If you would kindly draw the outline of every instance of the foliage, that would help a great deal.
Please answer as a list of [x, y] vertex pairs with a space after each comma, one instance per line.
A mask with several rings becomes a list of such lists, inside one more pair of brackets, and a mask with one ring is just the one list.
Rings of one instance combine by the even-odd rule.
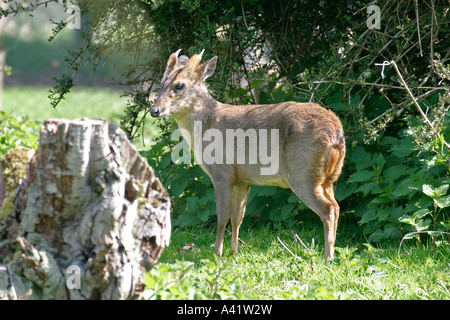
[[3, 111], [0, 111], [0, 156], [4, 155], [7, 151], [16, 147], [26, 147], [37, 151], [40, 125], [35, 121], [31, 121], [26, 117], [18, 117], [10, 116]]
[[[434, 157], [424, 153], [419, 156], [414, 154], [415, 145], [409, 129], [405, 129], [399, 138], [387, 136], [379, 142], [377, 146], [385, 148], [381, 153], [369, 153], [363, 147], [355, 146], [351, 152], [348, 159], [356, 170], [346, 182], [358, 186], [354, 192], [354, 199], [359, 198], [360, 202], [355, 208], [355, 214], [360, 217], [359, 224], [364, 226], [364, 232], [370, 235], [369, 240], [377, 241], [392, 238], [400, 238], [403, 232], [414, 230], [419, 231], [431, 228], [436, 231], [436, 224], [425, 217], [430, 214], [437, 218], [437, 209], [433, 207], [433, 201], [425, 190], [432, 189], [428, 183], [439, 186], [447, 181], [446, 173], [448, 169], [447, 164], [436, 155]], [[448, 205], [441, 201], [439, 210]], [[436, 200], [446, 194], [440, 194], [439, 197], [435, 196]]]
[[241, 286], [236, 285], [232, 279], [225, 279], [231, 272], [230, 265], [217, 258], [214, 260], [204, 259], [200, 261], [201, 266], [196, 277], [189, 276], [194, 268], [194, 263], [181, 261], [171, 264], [160, 264], [154, 269], [147, 273], [144, 281], [146, 289], [143, 295], [143, 299], [156, 300], [166, 300], [181, 299], [185, 300], [216, 299], [226, 300], [235, 299], [248, 299], [248, 298]]

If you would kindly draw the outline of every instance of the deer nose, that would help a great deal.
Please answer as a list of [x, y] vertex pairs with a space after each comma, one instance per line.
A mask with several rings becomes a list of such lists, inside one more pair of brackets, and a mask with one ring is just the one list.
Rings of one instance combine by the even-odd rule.
[[150, 111], [152, 117], [158, 117], [160, 113], [160, 109], [158, 108], [152, 107]]

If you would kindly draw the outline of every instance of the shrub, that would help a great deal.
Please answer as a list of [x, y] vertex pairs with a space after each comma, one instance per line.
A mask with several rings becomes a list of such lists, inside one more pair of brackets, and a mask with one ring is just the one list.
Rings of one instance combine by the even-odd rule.
[[38, 122], [29, 120], [28, 117], [17, 117], [11, 116], [0, 110], [0, 156], [4, 155], [9, 150], [16, 147], [26, 147], [37, 151], [40, 126]]

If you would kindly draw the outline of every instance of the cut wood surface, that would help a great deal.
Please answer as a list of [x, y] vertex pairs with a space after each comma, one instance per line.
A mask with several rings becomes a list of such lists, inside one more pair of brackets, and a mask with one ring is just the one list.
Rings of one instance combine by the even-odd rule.
[[170, 198], [151, 168], [118, 127], [108, 122], [82, 119], [78, 120], [53, 119], [45, 121], [42, 127], [38, 150], [30, 162], [27, 175], [14, 192], [14, 206], [1, 211], [0, 232], [0, 266], [0, 298], [19, 298], [23, 296], [38, 299], [132, 299], [142, 290], [144, 274], [158, 261], [163, 249], [169, 244], [171, 227], [170, 222]]

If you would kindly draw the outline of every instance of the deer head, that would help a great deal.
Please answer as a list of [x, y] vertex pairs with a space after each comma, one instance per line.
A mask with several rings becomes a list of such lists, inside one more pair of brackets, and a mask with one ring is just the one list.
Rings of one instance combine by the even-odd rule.
[[209, 95], [204, 81], [214, 73], [216, 65], [217, 56], [201, 64], [200, 63], [204, 49], [200, 54], [196, 54], [189, 58], [184, 55], [177, 57], [181, 49], [170, 55], [164, 75], [161, 82], [161, 86], [159, 94], [150, 112], [153, 117], [182, 114], [190, 111], [192, 107], [198, 104], [199, 100], [205, 97], [205, 95]]

